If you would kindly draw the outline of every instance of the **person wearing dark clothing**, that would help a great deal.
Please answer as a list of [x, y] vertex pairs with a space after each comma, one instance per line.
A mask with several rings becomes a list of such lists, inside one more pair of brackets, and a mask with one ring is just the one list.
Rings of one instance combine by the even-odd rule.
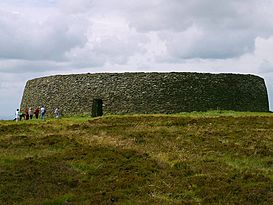
[[20, 111], [19, 113], [19, 117], [20, 121], [24, 118], [25, 118], [25, 114]]
[[40, 112], [39, 107], [37, 107], [34, 112], [36, 119], [38, 119], [39, 115], [39, 110]]
[[25, 114], [25, 120], [29, 120], [29, 113], [27, 108], [26, 107]]

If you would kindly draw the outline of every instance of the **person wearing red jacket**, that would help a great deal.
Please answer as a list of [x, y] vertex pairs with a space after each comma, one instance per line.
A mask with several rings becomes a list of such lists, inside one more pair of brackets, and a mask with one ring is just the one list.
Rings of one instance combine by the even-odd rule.
[[40, 112], [39, 107], [37, 107], [34, 112], [34, 114], [36, 118], [37, 120], [39, 116], [39, 110]]

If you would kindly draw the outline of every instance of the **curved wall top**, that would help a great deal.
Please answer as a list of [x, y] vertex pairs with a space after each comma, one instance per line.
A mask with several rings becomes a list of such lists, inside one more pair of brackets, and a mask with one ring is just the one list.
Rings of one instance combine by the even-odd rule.
[[181, 72], [174, 72], [172, 73], [109, 73], [87, 74], [59, 75], [39, 78], [27, 81], [25, 88], [21, 104], [21, 109], [28, 107], [36, 107], [41, 105], [45, 105], [47, 109], [47, 113], [52, 113], [56, 107], [59, 107], [64, 115], [68, 115], [91, 114], [93, 99], [101, 99], [103, 103], [103, 114], [163, 113], [171, 113], [214, 110], [255, 111], [265, 112], [269, 111], [268, 97], [266, 87], [263, 79], [257, 76], [252, 75], [232, 74], [189, 73]]

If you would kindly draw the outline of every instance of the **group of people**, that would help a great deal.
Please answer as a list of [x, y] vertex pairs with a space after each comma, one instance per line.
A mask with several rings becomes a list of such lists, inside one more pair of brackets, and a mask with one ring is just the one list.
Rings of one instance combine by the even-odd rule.
[[[17, 109], [15, 113], [15, 118], [16, 122], [23, 120], [21, 119], [29, 120], [33, 119], [34, 115], [37, 120], [39, 118], [39, 114], [40, 112], [41, 119], [44, 120], [45, 118], [46, 111], [45, 106], [42, 106], [38, 107], [34, 110], [32, 107], [26, 108], [24, 113]], [[57, 119], [58, 118], [60, 117], [60, 113], [59, 108], [56, 108], [54, 112]]]

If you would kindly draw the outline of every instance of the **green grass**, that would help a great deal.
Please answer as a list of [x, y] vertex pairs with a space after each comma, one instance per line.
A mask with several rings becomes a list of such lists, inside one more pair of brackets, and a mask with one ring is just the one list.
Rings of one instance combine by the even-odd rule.
[[208, 204], [272, 204], [273, 198], [273, 113], [249, 113], [221, 111], [213, 111], [205, 113], [183, 113], [172, 115], [139, 115], [107, 116], [99, 118], [77, 117], [54, 119], [48, 119], [44, 122], [38, 120], [17, 122], [0, 121], [0, 204], [23, 204], [27, 205], [36, 204], [48, 205], [71, 204]]

